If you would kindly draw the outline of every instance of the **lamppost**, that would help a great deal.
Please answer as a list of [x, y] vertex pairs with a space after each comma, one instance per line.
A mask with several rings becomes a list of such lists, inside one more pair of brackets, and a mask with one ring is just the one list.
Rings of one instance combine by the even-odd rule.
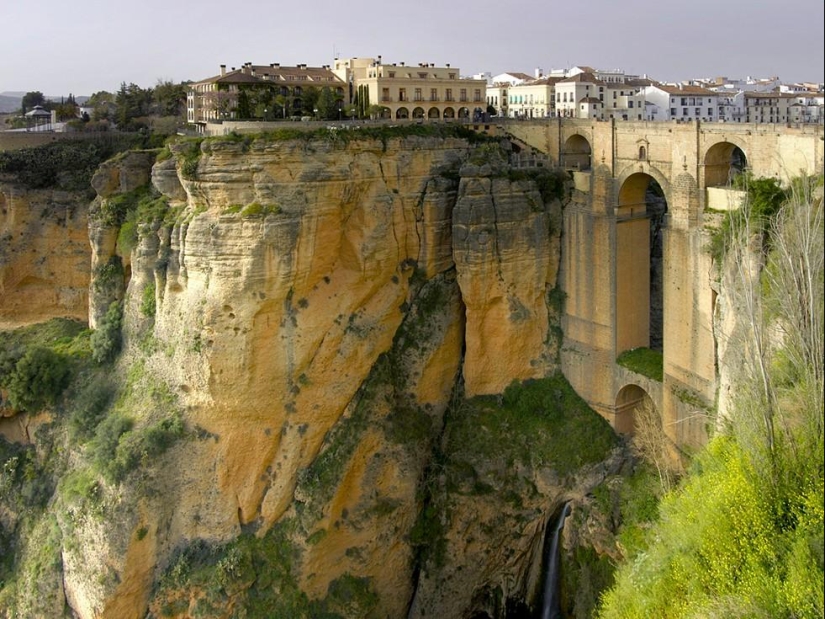
[[313, 109], [314, 114], [314, 118], [317, 122], [318, 118], [318, 109], [317, 107]]

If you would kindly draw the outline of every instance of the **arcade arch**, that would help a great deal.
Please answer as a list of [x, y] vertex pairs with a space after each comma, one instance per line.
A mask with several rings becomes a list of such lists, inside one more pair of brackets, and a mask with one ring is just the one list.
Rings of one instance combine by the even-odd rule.
[[663, 246], [662, 229], [667, 209], [667, 201], [662, 187], [651, 175], [644, 173], [634, 173], [624, 180], [619, 190], [616, 220], [616, 354], [638, 347], [644, 347], [663, 351]]
[[398, 119], [408, 119], [409, 117], [409, 110], [405, 107], [401, 107], [397, 109], [395, 118]]
[[733, 143], [727, 142], [720, 142], [710, 147], [705, 155], [704, 162], [705, 187], [712, 187], [729, 186], [737, 176], [743, 173], [747, 168], [747, 159], [742, 149]]
[[572, 168], [580, 170], [589, 170], [592, 164], [591, 159], [591, 146], [587, 139], [577, 133], [566, 140], [562, 153], [562, 163], [565, 168]]
[[[655, 411], [655, 406], [651, 398], [644, 389], [634, 383], [623, 386], [616, 396], [614, 426], [615, 432], [629, 436], [635, 434], [637, 427], [638, 416], [637, 411], [641, 406], [650, 407]], [[659, 416], [655, 415], [656, 419], [661, 423]]]

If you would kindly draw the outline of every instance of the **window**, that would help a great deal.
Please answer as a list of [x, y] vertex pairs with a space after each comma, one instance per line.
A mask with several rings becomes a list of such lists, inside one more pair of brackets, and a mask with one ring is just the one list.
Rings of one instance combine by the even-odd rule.
[[438, 92], [437, 88], [431, 88], [430, 96], [430, 100], [433, 101], [438, 101]]
[[395, 78], [395, 73], [394, 71], [390, 71], [388, 74], [388, 77], [391, 78]]
[[670, 115], [671, 117], [675, 117], [677, 113], [677, 109], [675, 108], [670, 108]]
[[446, 89], [445, 100], [448, 101], [453, 101], [453, 96], [451, 87]]
[[382, 88], [382, 101], [383, 101], [387, 102], [391, 100], [390, 97], [390, 92], [389, 88]]
[[456, 74], [454, 73], [450, 73], [449, 75], [449, 79], [455, 79]]
[[628, 108], [631, 109], [634, 107], [634, 103], [631, 99], [629, 102], [628, 100]]
[[414, 100], [417, 101], [422, 101], [423, 99], [422, 89], [420, 88], [415, 88], [414, 91]]
[[698, 118], [701, 114], [701, 108], [696, 108], [695, 110], [695, 114]]
[[639, 160], [645, 160], [646, 158], [646, 150], [645, 146], [640, 146], [639, 151]]
[[400, 88], [399, 91], [399, 101], [407, 101], [407, 99], [406, 88]]
[[682, 97], [681, 100], [681, 104], [682, 106], [686, 106], [687, 104], [687, 99], [686, 97]]
[[421, 79], [426, 79], [428, 75], [426, 72], [419, 72], [417, 76]]
[[463, 88], [461, 89], [460, 90], [460, 101], [465, 102], [467, 101], [467, 90]]
[[687, 108], [683, 108], [682, 112], [682, 116], [687, 116], [688, 114], [688, 110]]
[[481, 94], [481, 90], [479, 89], [474, 89], [474, 101], [479, 103], [482, 99]]

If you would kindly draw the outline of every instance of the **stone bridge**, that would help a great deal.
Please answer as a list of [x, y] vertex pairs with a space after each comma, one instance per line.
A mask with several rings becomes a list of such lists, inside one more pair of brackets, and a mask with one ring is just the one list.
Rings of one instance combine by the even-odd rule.
[[[760, 124], [635, 122], [553, 119], [542, 121], [512, 121], [488, 127], [488, 132], [506, 133], [520, 146], [546, 154], [548, 162], [573, 171], [575, 187], [572, 203], [565, 209], [560, 282], [566, 294], [562, 369], [574, 388], [620, 432], [633, 432], [635, 407], [648, 397], [661, 414], [666, 431], [679, 447], [705, 442], [710, 416], [717, 403], [714, 315], [718, 288], [711, 256], [707, 249], [709, 227], [719, 220], [719, 211], [737, 207], [744, 195], [730, 187], [730, 179], [745, 167], [757, 177], [776, 177], [785, 181], [802, 173], [823, 172], [823, 126], [792, 127]], [[639, 347], [657, 349], [663, 354], [663, 381], [652, 380], [616, 364], [620, 353]]]

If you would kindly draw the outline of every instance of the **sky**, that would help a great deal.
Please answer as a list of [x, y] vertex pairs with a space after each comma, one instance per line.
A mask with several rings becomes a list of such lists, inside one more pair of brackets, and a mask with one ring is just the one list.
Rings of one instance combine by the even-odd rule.
[[115, 92], [124, 81], [147, 89], [162, 81], [200, 80], [218, 74], [220, 64], [239, 67], [245, 63], [319, 66], [332, 63], [334, 57], [382, 57], [384, 62], [429, 63], [459, 67], [461, 74], [547, 71], [581, 65], [602, 69], [619, 69], [663, 81], [722, 76], [734, 78], [779, 76], [784, 82], [825, 81], [825, 2], [821, 0], [659, 0], [596, 0], [578, 1], [536, 0], [459, 2], [455, 0], [365, 0], [293, 2], [282, 0], [189, 0], [89, 0], [78, 3], [55, 0], [31, 2], [0, 0], [0, 91], [39, 91], [48, 96], [87, 95], [103, 90]]

